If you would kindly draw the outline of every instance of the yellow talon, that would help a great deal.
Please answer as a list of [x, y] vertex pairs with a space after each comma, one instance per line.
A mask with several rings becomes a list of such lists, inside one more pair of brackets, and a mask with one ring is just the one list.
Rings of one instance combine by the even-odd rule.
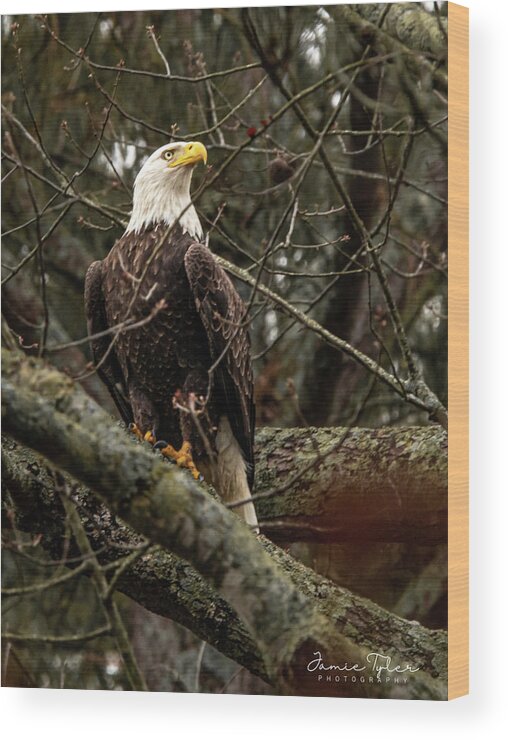
[[131, 423], [129, 426], [129, 430], [141, 441], [146, 441], [153, 445], [156, 443], [156, 439], [152, 432], [148, 430], [144, 435], [136, 423]]
[[[176, 450], [172, 445], [168, 445], [160, 450], [164, 456], [174, 460], [179, 467], [185, 468], [189, 469], [195, 479], [198, 480], [201, 476], [192, 459], [192, 450], [191, 445], [188, 441], [184, 441], [180, 450]], [[135, 423], [130, 423], [129, 430], [141, 441], [147, 441], [152, 445], [156, 445], [156, 439], [153, 433], [149, 431], [143, 434], [139, 428]]]
[[132, 424], [129, 424], [129, 431], [130, 431], [141, 441], [143, 441], [143, 435], [141, 431], [138, 426], [134, 423], [130, 423]]
[[174, 460], [179, 467], [183, 467], [189, 469], [193, 476], [196, 480], [200, 478], [200, 474], [196, 467], [192, 458], [191, 450], [191, 446], [189, 442], [185, 440], [180, 450], [176, 450], [172, 445], [168, 445], [161, 450], [161, 452], [164, 456]]

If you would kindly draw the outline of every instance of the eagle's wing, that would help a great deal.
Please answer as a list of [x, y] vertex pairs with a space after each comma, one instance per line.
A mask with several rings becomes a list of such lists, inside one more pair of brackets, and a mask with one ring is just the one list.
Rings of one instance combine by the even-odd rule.
[[[114, 335], [108, 334], [102, 337], [92, 338], [90, 342], [94, 364], [97, 368], [97, 374], [107, 387], [125, 424], [130, 424], [133, 420], [133, 416], [125, 385], [123, 374], [114, 349], [111, 344]], [[86, 317], [89, 337], [109, 329], [105, 313], [104, 302], [102, 290], [102, 278], [103, 262], [95, 261], [89, 267], [86, 274], [84, 296]]]
[[255, 412], [253, 396], [253, 378], [250, 357], [250, 342], [247, 330], [243, 324], [245, 309], [244, 304], [224, 270], [218, 265], [209, 249], [201, 244], [195, 243], [188, 248], [185, 258], [185, 267], [197, 310], [207, 334], [212, 360], [218, 363], [213, 375], [215, 391], [223, 394], [228, 417], [234, 436], [240, 447], [246, 462], [249, 487], [252, 487], [254, 475], [254, 460], [253, 449], [255, 418]]

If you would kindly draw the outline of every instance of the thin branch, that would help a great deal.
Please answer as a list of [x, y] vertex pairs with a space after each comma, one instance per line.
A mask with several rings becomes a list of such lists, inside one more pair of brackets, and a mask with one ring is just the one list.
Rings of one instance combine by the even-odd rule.
[[165, 68], [167, 78], [171, 77], [171, 73], [169, 64], [167, 59], [163, 53], [161, 49], [156, 35], [154, 26], [152, 25], [146, 27], [148, 34], [152, 41], [156, 50], [162, 61]]
[[15, 642], [43, 643], [73, 646], [105, 636], [110, 635], [111, 630], [109, 626], [105, 626], [83, 633], [77, 633], [70, 635], [44, 635], [33, 633], [22, 634], [9, 632], [2, 632], [1, 636], [3, 640]]
[[108, 589], [108, 583], [103, 570], [94, 554], [82, 523], [75, 506], [69, 496], [64, 479], [60, 477], [60, 486], [62, 490], [61, 499], [75, 539], [82, 555], [87, 556], [92, 570], [92, 578], [105, 613], [111, 626], [111, 633], [115, 640], [123, 661], [133, 690], [146, 691], [147, 687], [144, 678], [139, 669], [120, 613]]

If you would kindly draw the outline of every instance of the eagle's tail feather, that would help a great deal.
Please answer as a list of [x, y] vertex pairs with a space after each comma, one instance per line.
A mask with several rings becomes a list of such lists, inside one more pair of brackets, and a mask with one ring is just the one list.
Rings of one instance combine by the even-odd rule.
[[[224, 502], [228, 504], [235, 503], [247, 499], [252, 495], [248, 484], [246, 463], [239, 445], [232, 431], [229, 421], [226, 416], [222, 416], [219, 423], [216, 439], [217, 459], [214, 476], [214, 484]], [[250, 501], [234, 509], [256, 533], [260, 533], [254, 503]]]

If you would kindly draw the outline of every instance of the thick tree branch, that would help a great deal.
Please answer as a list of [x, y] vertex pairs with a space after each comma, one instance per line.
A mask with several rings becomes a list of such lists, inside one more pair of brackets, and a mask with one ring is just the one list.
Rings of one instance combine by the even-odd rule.
[[[272, 546], [265, 546], [249, 532], [243, 523], [181, 471], [159, 460], [143, 446], [133, 444], [102, 410], [64, 376], [40, 362], [4, 352], [3, 414], [5, 432], [36, 450], [75, 479], [89, 486], [117, 513], [136, 530], [188, 561], [233, 608], [252, 636], [256, 649], [261, 656], [267, 678], [279, 690], [298, 693], [359, 693], [341, 683], [331, 686], [321, 686], [305, 668], [315, 651], [320, 650], [331, 661], [365, 663], [366, 652], [361, 642], [345, 635], [352, 630], [357, 637], [364, 635], [370, 616], [360, 609], [356, 622], [348, 609], [329, 596], [340, 613], [331, 618], [317, 606], [325, 582], [305, 569], [306, 577], [301, 588], [296, 586], [302, 567]], [[441, 635], [425, 667], [421, 666], [417, 678], [435, 698], [444, 698], [444, 639]], [[403, 647], [408, 628], [405, 622], [405, 629], [398, 632], [401, 642], [393, 645], [394, 652], [408, 660]], [[341, 590], [328, 584], [328, 596]], [[373, 629], [384, 631], [383, 618]], [[229, 621], [222, 628], [229, 633]], [[342, 615], [342, 628], [337, 630]]]
[[446, 94], [448, 85], [447, 73], [442, 69], [441, 64], [437, 65], [427, 59], [426, 54], [438, 57], [440, 61], [446, 52], [446, 42], [436, 16], [429, 14], [415, 3], [394, 3], [384, 20], [383, 29], [376, 25], [384, 6], [369, 4], [356, 6], [343, 4], [334, 7], [334, 17], [348, 26], [356, 37], [366, 39], [378, 53], [397, 52], [403, 56], [404, 62], [414, 75], [419, 78], [423, 69], [428, 72], [438, 90]]
[[[440, 58], [446, 51], [446, 38], [443, 33], [447, 26], [447, 18], [442, 18], [440, 27], [439, 18], [436, 14], [427, 12], [419, 3], [401, 2], [392, 5], [384, 20], [383, 27], [386, 32], [414, 51], [419, 51], [432, 54]], [[383, 7], [382, 4], [355, 5], [355, 12], [367, 21], [376, 22]]]
[[[256, 439], [256, 491], [261, 493], [256, 505], [263, 532], [279, 543], [302, 540], [328, 542], [402, 542], [432, 545], [447, 542], [447, 434], [439, 426], [373, 429], [263, 429], [258, 431]], [[263, 498], [264, 492], [280, 490], [279, 494]]]
[[[152, 547], [147, 553], [138, 558], [122, 572], [116, 583], [116, 588], [153, 612], [178, 622], [259, 677], [269, 681], [261, 655], [249, 633], [231, 608], [189, 563], [158, 547]], [[427, 629], [414, 622], [409, 622], [336, 585], [295, 561], [285, 552], [263, 539], [263, 544], [298, 587], [315, 600], [317, 607], [355, 642], [365, 647], [422, 666], [426, 674], [442, 677], [446, 674], [446, 633]], [[42, 460], [28, 450], [5, 438], [2, 455], [2, 478], [4, 490], [9, 493], [13, 504], [16, 525], [20, 530], [34, 534], [44, 533], [42, 543], [54, 560], [61, 558], [66, 534], [64, 510], [54, 488], [52, 475]], [[85, 488], [73, 485], [73, 497], [99, 562], [109, 570], [128, 550], [139, 546], [139, 536], [119, 520]], [[442, 697], [439, 683], [419, 674], [407, 687], [407, 697]], [[79, 553], [73, 544], [66, 555], [71, 559]], [[73, 560], [73, 567], [81, 567]]]

